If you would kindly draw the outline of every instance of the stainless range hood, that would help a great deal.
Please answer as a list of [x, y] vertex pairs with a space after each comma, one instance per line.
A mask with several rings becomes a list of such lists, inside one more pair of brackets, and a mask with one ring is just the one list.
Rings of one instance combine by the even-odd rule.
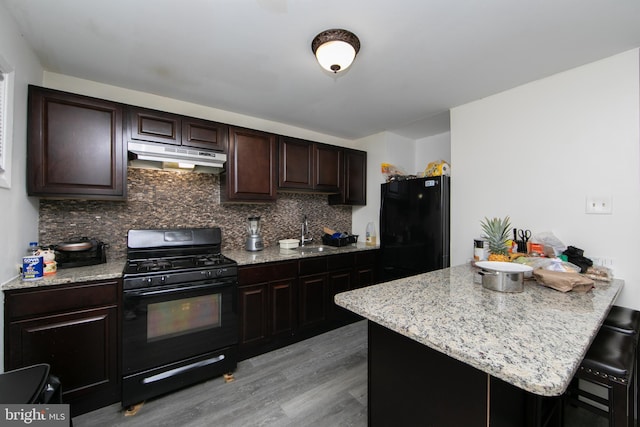
[[128, 151], [134, 154], [137, 160], [167, 163], [172, 163], [185, 164], [195, 166], [202, 166], [214, 168], [222, 168], [227, 158], [226, 154], [209, 150], [180, 146], [169, 146], [160, 144], [144, 143], [128, 141]]

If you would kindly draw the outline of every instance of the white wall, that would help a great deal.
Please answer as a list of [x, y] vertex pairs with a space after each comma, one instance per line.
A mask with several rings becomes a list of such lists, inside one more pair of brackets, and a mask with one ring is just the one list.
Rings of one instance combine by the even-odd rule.
[[386, 176], [381, 173], [381, 163], [389, 163], [400, 169], [407, 174], [416, 174], [415, 163], [416, 141], [388, 132], [383, 132], [356, 141], [353, 147], [367, 152], [367, 206], [353, 207], [352, 216], [353, 233], [360, 235], [359, 242], [364, 240], [367, 222], [374, 222], [377, 234], [379, 233], [380, 184], [385, 182]]
[[445, 132], [443, 133], [420, 139], [416, 141], [415, 164], [416, 171], [422, 172], [430, 162], [443, 160], [450, 164], [451, 164], [451, 132]]
[[[626, 280], [626, 284], [618, 301], [622, 305], [640, 309], [640, 272], [637, 268], [638, 242], [640, 238], [640, 50], [636, 49], [452, 109], [451, 114], [452, 198], [452, 265], [466, 262], [472, 255], [472, 239], [481, 234], [480, 221], [485, 217], [510, 215], [514, 227], [530, 229], [534, 232], [551, 231], [566, 244], [582, 248], [588, 258], [612, 258], [615, 276]], [[613, 202], [613, 215], [585, 215], [585, 198], [590, 195], [611, 195]]]
[[[13, 119], [10, 125], [12, 138], [10, 143], [12, 147], [7, 169], [10, 174], [4, 181], [10, 183], [9, 188], [0, 186], [0, 241], [2, 245], [0, 260], [0, 284], [4, 284], [19, 275], [17, 268], [29, 242], [37, 240], [38, 232], [38, 200], [26, 197], [26, 139], [27, 85], [31, 83], [40, 84], [42, 80], [42, 68], [30, 48], [26, 45], [3, 6], [0, 3], [0, 56], [13, 70]], [[4, 294], [0, 292], [0, 343], [3, 343]], [[4, 359], [0, 350], [0, 360]], [[0, 363], [0, 372], [4, 365]]]
[[385, 179], [381, 172], [381, 163], [388, 162], [387, 157], [387, 133], [380, 133], [375, 135], [359, 140], [354, 148], [367, 151], [367, 202], [366, 206], [358, 206], [352, 208], [352, 224], [353, 228], [352, 233], [359, 236], [359, 241], [363, 242], [365, 238], [366, 226], [368, 222], [374, 222], [376, 228], [376, 232], [379, 233], [380, 184], [384, 183]]
[[429, 162], [436, 161], [441, 159], [451, 163], [450, 131], [415, 141], [393, 133], [384, 132], [356, 141], [355, 148], [367, 151], [367, 206], [353, 208], [352, 219], [354, 229], [353, 233], [364, 237], [366, 229], [366, 224], [371, 221], [376, 225], [376, 230], [379, 235], [380, 185], [385, 182], [385, 176], [381, 172], [381, 163], [389, 163], [401, 169], [408, 174], [418, 174], [423, 172]]

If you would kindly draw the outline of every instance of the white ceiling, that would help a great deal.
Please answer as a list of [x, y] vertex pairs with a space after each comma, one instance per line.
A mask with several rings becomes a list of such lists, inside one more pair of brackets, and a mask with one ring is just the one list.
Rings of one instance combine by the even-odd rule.
[[[165, 96], [295, 126], [352, 140], [387, 130], [415, 139], [448, 131], [448, 109], [547, 76], [640, 46], [640, 0], [157, 0], [0, 0], [14, 17], [20, 29], [48, 71]], [[357, 34], [362, 48], [351, 68], [336, 77], [320, 69], [309, 47], [315, 35], [329, 28], [345, 28]]]

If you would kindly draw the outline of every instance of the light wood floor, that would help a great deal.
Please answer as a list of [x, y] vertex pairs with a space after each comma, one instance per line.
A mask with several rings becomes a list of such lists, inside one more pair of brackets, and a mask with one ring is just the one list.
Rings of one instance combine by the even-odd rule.
[[[73, 427], [98, 426], [207, 427], [292, 426], [317, 426], [321, 427], [346, 426], [365, 427], [367, 423], [367, 336], [366, 321], [361, 321], [279, 350], [240, 362], [235, 373], [235, 381], [226, 384], [220, 377], [147, 402], [135, 416], [125, 417], [119, 405], [114, 405], [74, 418]], [[565, 427], [598, 427], [607, 425], [606, 421], [580, 409], [570, 409]]]

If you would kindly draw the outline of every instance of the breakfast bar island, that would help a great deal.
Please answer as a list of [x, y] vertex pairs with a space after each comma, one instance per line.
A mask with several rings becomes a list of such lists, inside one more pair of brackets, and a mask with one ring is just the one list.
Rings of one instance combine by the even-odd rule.
[[546, 413], [558, 416], [559, 398], [566, 389], [603, 321], [623, 287], [624, 281], [596, 282], [594, 289], [585, 293], [571, 292], [563, 293], [531, 281], [525, 281], [524, 292], [504, 293], [485, 289], [473, 279], [477, 269], [470, 265], [462, 265], [341, 293], [335, 296], [335, 303], [368, 319], [369, 342], [368, 371], [368, 418], [370, 426], [396, 425], [453, 426], [515, 426], [544, 425]]

